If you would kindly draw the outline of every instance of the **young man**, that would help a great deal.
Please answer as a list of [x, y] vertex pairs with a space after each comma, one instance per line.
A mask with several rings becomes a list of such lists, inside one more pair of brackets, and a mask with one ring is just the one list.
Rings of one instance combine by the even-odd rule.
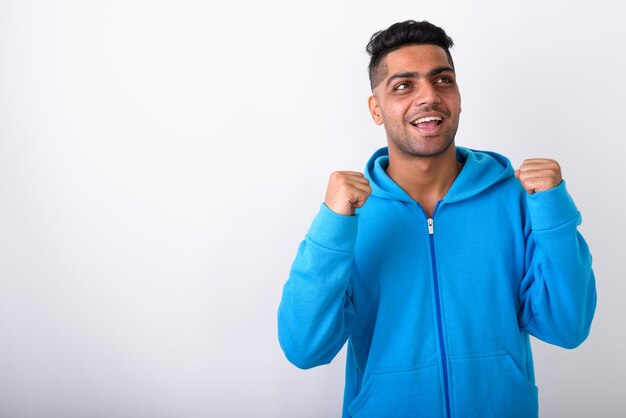
[[301, 369], [329, 363], [349, 338], [343, 417], [533, 417], [539, 414], [529, 335], [563, 347], [575, 348], [587, 337], [597, 301], [589, 249], [577, 230], [581, 217], [567, 191], [557, 162], [546, 159], [527, 159], [516, 171], [502, 155], [454, 146], [461, 108], [454, 66], [449, 50], [453, 43], [443, 30], [427, 22], [405, 21], [374, 34], [366, 50], [372, 55], [369, 69], [372, 91], [368, 106], [376, 124], [385, 126], [388, 146], [376, 152], [367, 164], [365, 175], [357, 172], [336, 172], [331, 175], [324, 202], [299, 250], [284, 290], [278, 314], [279, 340], [288, 359]]

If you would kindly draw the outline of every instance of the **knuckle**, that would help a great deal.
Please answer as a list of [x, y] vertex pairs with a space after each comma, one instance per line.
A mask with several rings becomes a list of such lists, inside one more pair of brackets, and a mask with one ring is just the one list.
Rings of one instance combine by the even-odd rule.
[[337, 171], [331, 174], [330, 178], [330, 182], [336, 185], [340, 185], [345, 184], [346, 180], [344, 173]]

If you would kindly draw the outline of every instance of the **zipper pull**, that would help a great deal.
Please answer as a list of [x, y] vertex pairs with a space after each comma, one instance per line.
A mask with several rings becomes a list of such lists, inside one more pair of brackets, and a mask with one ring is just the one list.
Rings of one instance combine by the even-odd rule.
[[434, 233], [434, 221], [432, 218], [428, 218], [427, 223], [428, 227], [428, 231], [429, 235], [433, 235]]

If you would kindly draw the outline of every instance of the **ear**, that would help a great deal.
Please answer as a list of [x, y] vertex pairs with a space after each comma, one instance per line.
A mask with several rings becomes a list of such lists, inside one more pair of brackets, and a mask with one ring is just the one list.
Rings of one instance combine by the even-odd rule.
[[377, 126], [383, 124], [384, 120], [383, 119], [381, 110], [377, 99], [374, 95], [373, 95], [369, 97], [368, 102], [368, 106], [373, 119]]

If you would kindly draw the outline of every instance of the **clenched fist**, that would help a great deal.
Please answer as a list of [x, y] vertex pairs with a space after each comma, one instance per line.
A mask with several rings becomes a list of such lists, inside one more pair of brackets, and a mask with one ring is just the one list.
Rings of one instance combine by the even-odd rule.
[[354, 215], [356, 209], [362, 207], [372, 192], [369, 182], [362, 173], [349, 171], [338, 171], [331, 174], [324, 202], [328, 208], [336, 213], [347, 216]]
[[524, 188], [529, 194], [533, 194], [537, 192], [546, 191], [559, 185], [562, 180], [561, 169], [557, 161], [546, 159], [536, 158], [534, 159], [528, 159], [524, 161], [520, 168], [515, 171], [515, 177], [518, 178]]

